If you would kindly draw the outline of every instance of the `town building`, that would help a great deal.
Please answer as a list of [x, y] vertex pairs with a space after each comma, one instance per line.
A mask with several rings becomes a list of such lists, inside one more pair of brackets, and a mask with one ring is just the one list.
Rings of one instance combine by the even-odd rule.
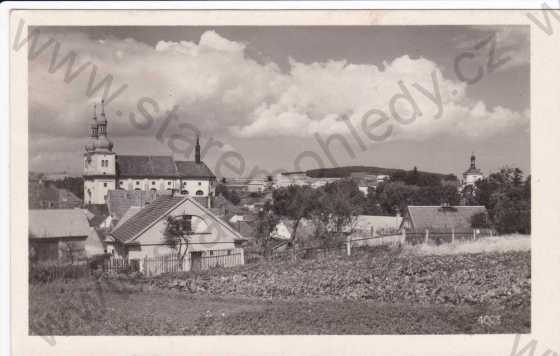
[[126, 190], [168, 192], [177, 191], [183, 194], [205, 198], [207, 207], [209, 207], [215, 192], [216, 177], [201, 159], [199, 138], [197, 137], [194, 161], [177, 161], [171, 156], [117, 155], [113, 150], [113, 144], [108, 137], [108, 122], [102, 101], [102, 110], [99, 118], [94, 108], [94, 115], [90, 122], [89, 143], [85, 146], [84, 161], [84, 201], [85, 205], [94, 204], [105, 204], [109, 191], [119, 189]]
[[178, 253], [176, 249], [169, 244], [167, 226], [169, 217], [184, 222], [184, 232], [189, 235], [189, 241], [185, 256], [189, 262], [187, 267], [192, 270], [200, 267], [203, 258], [242, 252], [241, 245], [247, 240], [233, 228], [217, 216], [209, 209], [197, 202], [194, 198], [187, 195], [163, 195], [142, 208], [132, 207], [123, 215], [115, 228], [111, 231], [108, 251], [114, 255], [132, 260], [139, 260]]
[[31, 260], [39, 262], [50, 261], [57, 261], [71, 263], [80, 262], [91, 255], [104, 253], [104, 247], [101, 239], [95, 230], [90, 225], [87, 218], [87, 212], [83, 209], [29, 209], [29, 234], [30, 256]]

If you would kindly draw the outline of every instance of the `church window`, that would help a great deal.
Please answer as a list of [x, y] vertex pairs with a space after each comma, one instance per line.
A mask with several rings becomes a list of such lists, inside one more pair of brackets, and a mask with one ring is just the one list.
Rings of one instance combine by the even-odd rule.
[[204, 194], [202, 190], [197, 190], [196, 193], [197, 196], [200, 196]]

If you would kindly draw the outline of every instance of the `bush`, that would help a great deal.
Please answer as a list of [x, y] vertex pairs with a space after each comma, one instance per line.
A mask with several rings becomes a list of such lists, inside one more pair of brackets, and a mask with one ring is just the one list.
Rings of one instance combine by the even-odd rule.
[[79, 264], [60, 264], [57, 262], [53, 263], [31, 263], [29, 273], [29, 283], [46, 283], [51, 282], [57, 279], [74, 279], [86, 277], [90, 275], [90, 268], [87, 263]]

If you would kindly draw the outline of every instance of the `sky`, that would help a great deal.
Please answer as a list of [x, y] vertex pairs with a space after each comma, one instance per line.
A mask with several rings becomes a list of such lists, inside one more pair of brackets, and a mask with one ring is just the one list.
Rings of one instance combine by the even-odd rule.
[[196, 133], [200, 134], [203, 159], [217, 176], [241, 176], [347, 165], [375, 166], [460, 174], [467, 169], [471, 153], [475, 152], [478, 167], [488, 174], [505, 166], [517, 167], [530, 174], [530, 84], [529, 28], [525, 26], [477, 27], [453, 26], [208, 27], [38, 27], [36, 49], [43, 49], [29, 61], [29, 167], [31, 171], [81, 173], [84, 148], [88, 141], [88, 126], [94, 114], [94, 105], [105, 98], [109, 137], [117, 154], [172, 155], [179, 160], [192, 160]]

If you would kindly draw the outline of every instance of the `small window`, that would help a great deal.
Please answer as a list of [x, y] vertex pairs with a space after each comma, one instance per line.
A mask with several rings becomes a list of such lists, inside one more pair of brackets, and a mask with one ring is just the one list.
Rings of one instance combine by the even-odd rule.
[[140, 182], [138, 181], [136, 181], [136, 185], [140, 185]]
[[107, 183], [105, 181], [103, 184], [104, 187], [107, 187]]
[[213, 256], [214, 252], [215, 251], [209, 251], [210, 256]]
[[122, 185], [124, 184], [124, 181], [120, 181], [119, 184]]
[[171, 183], [172, 182], [168, 181], [167, 185], [171, 185]]
[[231, 255], [231, 250], [226, 251], [229, 252], [226, 254]]
[[198, 182], [198, 185], [201, 186], [201, 182]]
[[157, 183], [154, 181], [153, 180], [151, 184], [154, 185]]
[[187, 182], [183, 182], [183, 186], [186, 186]]
[[182, 189], [181, 194], [186, 195], [190, 194], [189, 193], [187, 190], [183, 190]]
[[197, 196], [201, 196], [204, 195], [203, 191], [201, 190], [197, 190], [196, 193]]

